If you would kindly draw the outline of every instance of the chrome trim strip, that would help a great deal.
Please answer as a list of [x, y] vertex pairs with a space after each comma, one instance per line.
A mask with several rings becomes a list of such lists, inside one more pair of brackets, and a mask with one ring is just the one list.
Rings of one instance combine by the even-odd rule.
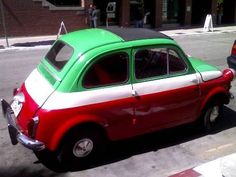
[[37, 116], [33, 118], [33, 122], [34, 122], [32, 133], [31, 137], [34, 138], [36, 134], [36, 130], [39, 123], [39, 117]]
[[33, 150], [34, 151], [40, 151], [44, 149], [45, 149], [45, 147], [44, 143], [41, 142], [37, 140], [34, 140], [21, 133], [20, 132], [17, 136], [17, 138], [18, 142], [19, 142], [24, 146], [29, 149]]
[[34, 151], [39, 151], [45, 149], [45, 147], [44, 143], [37, 140], [31, 138], [21, 133], [17, 126], [15, 122], [15, 118], [13, 117], [14, 115], [12, 110], [9, 104], [3, 99], [1, 99], [1, 101], [4, 117], [7, 119], [8, 125], [9, 134], [11, 139], [12, 144], [15, 145], [19, 142], [24, 146], [29, 149], [33, 150]]

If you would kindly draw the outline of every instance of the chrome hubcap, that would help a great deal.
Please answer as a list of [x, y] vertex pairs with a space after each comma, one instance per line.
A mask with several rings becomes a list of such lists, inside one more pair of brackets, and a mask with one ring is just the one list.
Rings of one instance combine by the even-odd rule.
[[79, 157], [84, 157], [89, 155], [92, 152], [93, 148], [93, 144], [92, 140], [88, 139], [89, 138], [85, 138], [83, 139], [82, 139], [75, 143], [74, 147], [73, 148], [73, 153], [75, 156], [81, 158]]
[[210, 122], [215, 122], [217, 118], [219, 115], [219, 106], [214, 106], [212, 109], [212, 110], [210, 114]]

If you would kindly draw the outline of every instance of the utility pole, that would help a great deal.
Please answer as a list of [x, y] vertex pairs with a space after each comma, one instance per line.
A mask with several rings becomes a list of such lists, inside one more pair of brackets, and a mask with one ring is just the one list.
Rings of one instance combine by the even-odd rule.
[[4, 11], [3, 2], [2, 1], [4, 0], [0, 0], [0, 6], [1, 10], [2, 22], [5, 36], [7, 47], [9, 47], [9, 45], [7, 33], [5, 19]]

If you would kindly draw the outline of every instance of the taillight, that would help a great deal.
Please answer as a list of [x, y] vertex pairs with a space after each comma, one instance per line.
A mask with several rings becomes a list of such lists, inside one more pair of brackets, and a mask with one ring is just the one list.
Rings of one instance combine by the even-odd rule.
[[28, 135], [33, 138], [35, 137], [37, 127], [39, 123], [39, 117], [35, 116], [37, 117], [32, 118], [28, 124], [27, 129], [28, 127]]
[[234, 74], [236, 74], [234, 69], [228, 68], [224, 70], [223, 73], [224, 77], [229, 78], [230, 81], [234, 80], [236, 75]]
[[14, 88], [13, 91], [13, 96], [17, 95], [18, 91], [19, 93], [19, 88]]
[[236, 41], [235, 41], [232, 48], [231, 53], [231, 55], [236, 56]]

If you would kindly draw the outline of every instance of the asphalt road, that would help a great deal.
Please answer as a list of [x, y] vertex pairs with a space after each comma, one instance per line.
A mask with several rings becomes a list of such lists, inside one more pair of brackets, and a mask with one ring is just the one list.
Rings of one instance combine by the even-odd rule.
[[[90, 169], [79, 171], [75, 168], [72, 172], [62, 173], [56, 173], [48, 169], [41, 164], [30, 150], [28, 150], [19, 144], [15, 146], [11, 145], [8, 134], [6, 122], [0, 114], [0, 177], [44, 177], [48, 176], [57, 177], [91, 177], [95, 176], [100, 177], [144, 177], [161, 177], [170, 175], [196, 166], [202, 163], [207, 162], [226, 155], [231, 154], [236, 152], [236, 102], [234, 98], [224, 109], [225, 116], [218, 127], [216, 132], [209, 134], [202, 133], [192, 125], [183, 126], [143, 136], [120, 142], [113, 143], [111, 150], [107, 154], [102, 161], [96, 163]], [[0, 50], [0, 98], [11, 99], [12, 89], [20, 85], [46, 52], [46, 49], [31, 49], [15, 50]], [[202, 58], [208, 62], [217, 66], [221, 69], [227, 67], [225, 58], [229, 55], [231, 47], [236, 35], [236, 33], [224, 33], [220, 34], [203, 34], [188, 36], [178, 36], [174, 37], [176, 40], [188, 54], [197, 57]], [[233, 81], [232, 93], [236, 96], [236, 81]]]

